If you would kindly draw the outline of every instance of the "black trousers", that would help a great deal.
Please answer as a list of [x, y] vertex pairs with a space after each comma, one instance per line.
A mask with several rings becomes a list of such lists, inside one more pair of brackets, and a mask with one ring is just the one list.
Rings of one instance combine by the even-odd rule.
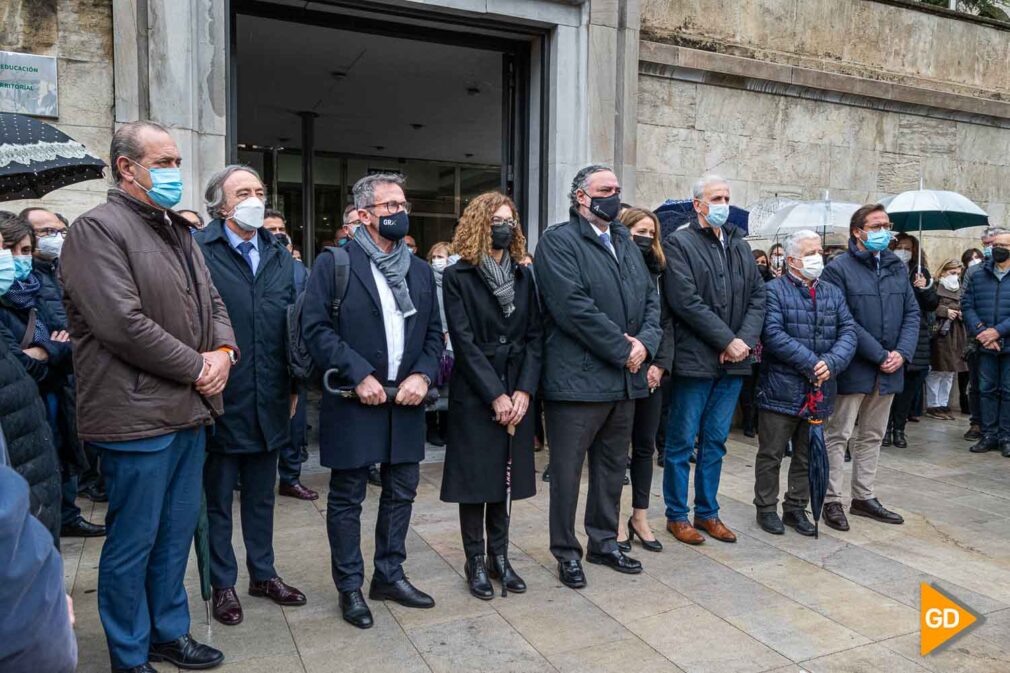
[[[360, 548], [361, 533], [360, 526], [361, 505], [365, 498], [368, 480], [368, 466], [351, 470], [332, 470], [327, 505], [327, 531], [331, 552], [331, 571], [336, 588], [342, 592], [360, 589], [364, 579], [364, 565]], [[419, 479], [419, 463], [402, 463], [398, 464], [381, 464], [380, 471], [382, 486], [375, 532], [375, 549], [373, 581], [392, 583], [404, 578], [402, 564], [406, 558], [405, 542]]]
[[908, 418], [912, 413], [913, 406], [917, 394], [920, 394], [928, 373], [928, 368], [911, 370], [906, 368], [904, 375], [904, 387], [902, 391], [894, 395], [890, 416], [893, 430], [904, 432]]
[[[459, 503], [459, 511], [461, 531], [464, 550], [468, 559], [482, 554], [495, 555], [507, 555], [506, 507], [504, 501], [494, 503]], [[485, 547], [485, 526], [487, 533], [487, 543]]]
[[551, 446], [549, 462], [551, 474], [549, 515], [551, 553], [559, 560], [581, 560], [583, 550], [575, 534], [575, 521], [583, 463], [588, 453], [589, 483], [584, 522], [589, 541], [588, 550], [594, 553], [610, 553], [616, 549], [619, 504], [634, 416], [635, 403], [632, 399], [613, 402], [545, 402], [547, 427], [551, 430]]
[[278, 461], [278, 472], [281, 483], [291, 485], [300, 481], [303, 451], [308, 444], [307, 435], [307, 408], [308, 386], [302, 383], [298, 388], [298, 400], [294, 416], [290, 419], [290, 441], [281, 448]]
[[232, 504], [235, 484], [241, 478], [240, 511], [243, 538], [246, 549], [246, 565], [252, 581], [265, 581], [277, 576], [274, 565], [274, 553], [272, 543], [275, 496], [274, 486], [277, 467], [278, 451], [241, 454], [207, 453], [204, 465], [204, 480], [210, 537], [211, 585], [216, 588], [234, 587], [237, 579], [237, 563], [232, 544]]
[[966, 360], [969, 370], [968, 375], [969, 379], [968, 386], [968, 400], [970, 417], [969, 422], [974, 425], [981, 425], [981, 408], [980, 391], [979, 368], [979, 357], [976, 351], [968, 356]]
[[758, 426], [757, 422], [758, 416], [758, 411], [756, 399], [757, 387], [759, 379], [759, 365], [753, 363], [752, 368], [752, 373], [744, 379], [743, 386], [741, 390], [740, 401], [742, 416], [742, 422], [744, 430], [756, 430]]
[[[660, 387], [660, 391], [662, 398], [659, 423], [656, 434], [656, 449], [658, 453], [657, 459], [662, 459], [664, 451], [668, 415], [672, 394], [673, 378], [669, 373], [663, 377]], [[662, 464], [663, 460], [659, 460], [658, 464]]]
[[809, 501], [808, 461], [809, 425], [806, 419], [763, 410], [758, 416], [758, 450], [755, 461], [755, 491], [754, 504], [760, 512], [777, 512], [780, 468], [785, 449], [792, 440], [793, 452], [790, 462], [787, 493], [783, 501], [783, 511], [803, 511]]
[[632, 491], [632, 508], [637, 509], [648, 509], [653, 473], [656, 435], [662, 412], [662, 392], [657, 390], [645, 398], [635, 400], [632, 436], [632, 448], [629, 473]]

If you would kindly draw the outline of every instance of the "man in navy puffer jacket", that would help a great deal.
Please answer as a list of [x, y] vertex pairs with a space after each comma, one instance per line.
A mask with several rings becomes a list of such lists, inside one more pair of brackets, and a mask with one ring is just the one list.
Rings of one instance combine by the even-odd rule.
[[[847, 367], [855, 354], [857, 342], [855, 324], [841, 290], [830, 284], [817, 281], [823, 268], [821, 237], [810, 229], [794, 232], [785, 242], [786, 263], [783, 275], [766, 285], [766, 315], [762, 336], [763, 352], [756, 401], [762, 412], [759, 416], [759, 447], [755, 465], [755, 503], [758, 523], [768, 533], [783, 534], [785, 524], [803, 535], [813, 535], [816, 531], [804, 512], [810, 498], [807, 471], [809, 427], [806, 419], [812, 411], [804, 406], [808, 394], [819, 388], [824, 398], [816, 404], [815, 416], [822, 419], [831, 415], [836, 389], [835, 377]], [[789, 470], [788, 491], [784, 499], [782, 519], [777, 512], [780, 464], [785, 450], [791, 439], [794, 451]]]

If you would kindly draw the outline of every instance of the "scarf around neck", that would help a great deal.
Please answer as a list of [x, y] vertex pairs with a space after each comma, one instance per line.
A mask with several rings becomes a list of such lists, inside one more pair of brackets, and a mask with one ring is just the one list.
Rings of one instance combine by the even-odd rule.
[[[23, 281], [15, 280], [7, 292], [3, 297], [6, 302], [13, 307], [20, 310], [30, 310], [36, 308], [36, 298], [41, 287], [41, 282], [36, 274], [32, 273]], [[37, 315], [31, 346], [44, 346], [50, 343], [49, 332], [40, 315]]]
[[489, 255], [483, 255], [478, 266], [478, 270], [482, 279], [497, 299], [505, 317], [509, 317], [514, 312], [515, 287], [514, 289], [515, 274], [512, 261], [507, 251], [505, 251], [499, 264]]
[[402, 240], [396, 242], [389, 253], [382, 251], [374, 241], [369, 233], [366, 231], [354, 239], [379, 270], [384, 277], [404, 318], [410, 317], [416, 313], [416, 309], [410, 297], [406, 276], [410, 266], [412, 254]]

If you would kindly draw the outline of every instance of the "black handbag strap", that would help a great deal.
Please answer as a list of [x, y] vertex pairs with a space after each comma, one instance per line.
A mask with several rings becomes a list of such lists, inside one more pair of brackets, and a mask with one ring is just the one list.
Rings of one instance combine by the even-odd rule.
[[20, 348], [24, 350], [30, 347], [34, 339], [35, 328], [37, 321], [37, 310], [33, 308], [29, 310], [29, 315], [25, 333], [21, 339]]

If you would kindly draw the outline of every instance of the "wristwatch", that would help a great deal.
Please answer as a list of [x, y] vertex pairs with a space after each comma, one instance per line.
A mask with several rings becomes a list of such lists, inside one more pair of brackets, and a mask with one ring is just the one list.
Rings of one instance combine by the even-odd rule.
[[231, 365], [234, 366], [237, 362], [238, 358], [234, 350], [228, 347], [222, 347], [217, 350], [226, 352], [229, 358]]
[[431, 380], [427, 375], [423, 373], [419, 373], [419, 374], [425, 382], [428, 387], [430, 388], [432, 384]]

